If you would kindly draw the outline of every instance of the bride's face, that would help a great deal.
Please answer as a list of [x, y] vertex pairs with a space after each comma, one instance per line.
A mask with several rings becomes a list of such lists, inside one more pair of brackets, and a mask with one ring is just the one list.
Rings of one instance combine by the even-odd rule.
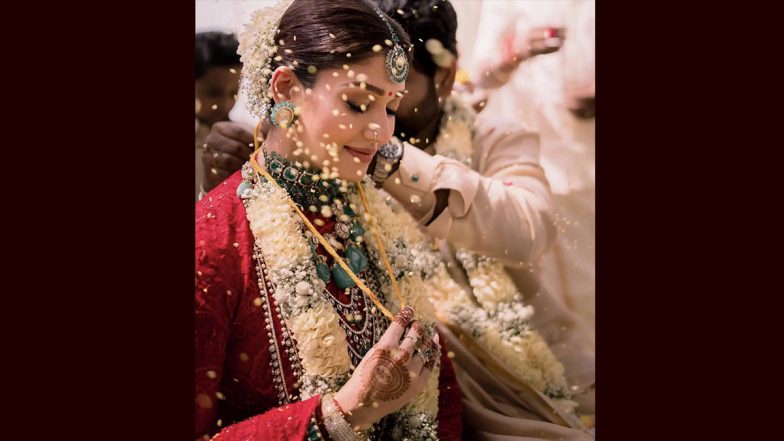
[[395, 116], [406, 83], [393, 83], [387, 75], [384, 56], [378, 55], [357, 63], [347, 63], [341, 68], [318, 71], [312, 90], [299, 94], [294, 103], [299, 109], [299, 119], [296, 137], [302, 142], [301, 148], [295, 150], [295, 158], [301, 162], [308, 161], [309, 165], [329, 172], [334, 177], [356, 182], [366, 173], [370, 162], [380, 145], [388, 142], [394, 132]]

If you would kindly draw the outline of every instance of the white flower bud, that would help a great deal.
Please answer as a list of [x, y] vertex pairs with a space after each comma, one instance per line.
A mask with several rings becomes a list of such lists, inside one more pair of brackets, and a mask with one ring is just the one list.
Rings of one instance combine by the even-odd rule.
[[301, 295], [305, 295], [309, 292], [310, 286], [308, 282], [304, 281], [300, 281], [296, 286], [296, 292]]

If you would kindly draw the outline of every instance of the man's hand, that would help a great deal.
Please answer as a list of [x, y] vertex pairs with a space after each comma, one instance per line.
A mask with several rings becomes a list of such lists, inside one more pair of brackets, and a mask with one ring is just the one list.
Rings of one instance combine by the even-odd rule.
[[528, 44], [526, 56], [529, 58], [538, 55], [548, 54], [559, 50], [563, 44], [565, 37], [565, 29], [554, 27], [537, 27], [528, 32]]
[[241, 168], [244, 163], [249, 160], [250, 156], [254, 149], [252, 129], [240, 123], [228, 121], [224, 122], [218, 122], [213, 125], [210, 132], [205, 139], [205, 144], [202, 156], [205, 172], [204, 192], [208, 192], [229, 176]]
[[538, 55], [548, 54], [558, 51], [563, 44], [565, 37], [565, 29], [553, 27], [535, 27], [528, 32], [523, 48], [519, 48], [516, 35], [511, 34], [502, 39], [501, 44], [502, 61], [499, 67], [502, 71], [510, 71], [518, 67], [522, 62]]

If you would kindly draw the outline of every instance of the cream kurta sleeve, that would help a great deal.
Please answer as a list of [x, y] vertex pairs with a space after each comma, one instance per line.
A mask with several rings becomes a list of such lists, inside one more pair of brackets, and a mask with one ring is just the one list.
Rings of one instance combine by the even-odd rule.
[[[509, 266], [519, 267], [543, 254], [553, 242], [555, 234], [550, 215], [551, 203], [549, 186], [539, 162], [539, 142], [537, 134], [527, 131], [515, 120], [500, 118], [491, 120], [480, 115], [476, 120], [472, 162], [478, 172], [455, 160], [438, 155], [431, 155], [406, 143], [403, 158], [399, 169], [387, 179], [383, 188], [402, 204], [421, 224], [427, 224], [426, 232], [432, 236], [446, 239], [457, 245], [502, 261]], [[435, 190], [448, 189], [448, 206], [432, 220], [436, 200]]]

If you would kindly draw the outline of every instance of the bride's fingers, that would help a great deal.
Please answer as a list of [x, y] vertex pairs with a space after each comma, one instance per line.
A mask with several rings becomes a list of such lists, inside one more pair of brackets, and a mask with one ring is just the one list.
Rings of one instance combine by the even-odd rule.
[[417, 349], [422, 345], [423, 327], [420, 321], [414, 320], [411, 325], [409, 330], [399, 345], [400, 349], [408, 354], [408, 359], [410, 359], [416, 349]]
[[382, 336], [378, 343], [380, 347], [388, 349], [396, 348], [399, 346], [399, 342], [406, 328], [412, 320], [414, 312], [412, 307], [406, 306], [397, 313], [394, 320], [386, 331]]

